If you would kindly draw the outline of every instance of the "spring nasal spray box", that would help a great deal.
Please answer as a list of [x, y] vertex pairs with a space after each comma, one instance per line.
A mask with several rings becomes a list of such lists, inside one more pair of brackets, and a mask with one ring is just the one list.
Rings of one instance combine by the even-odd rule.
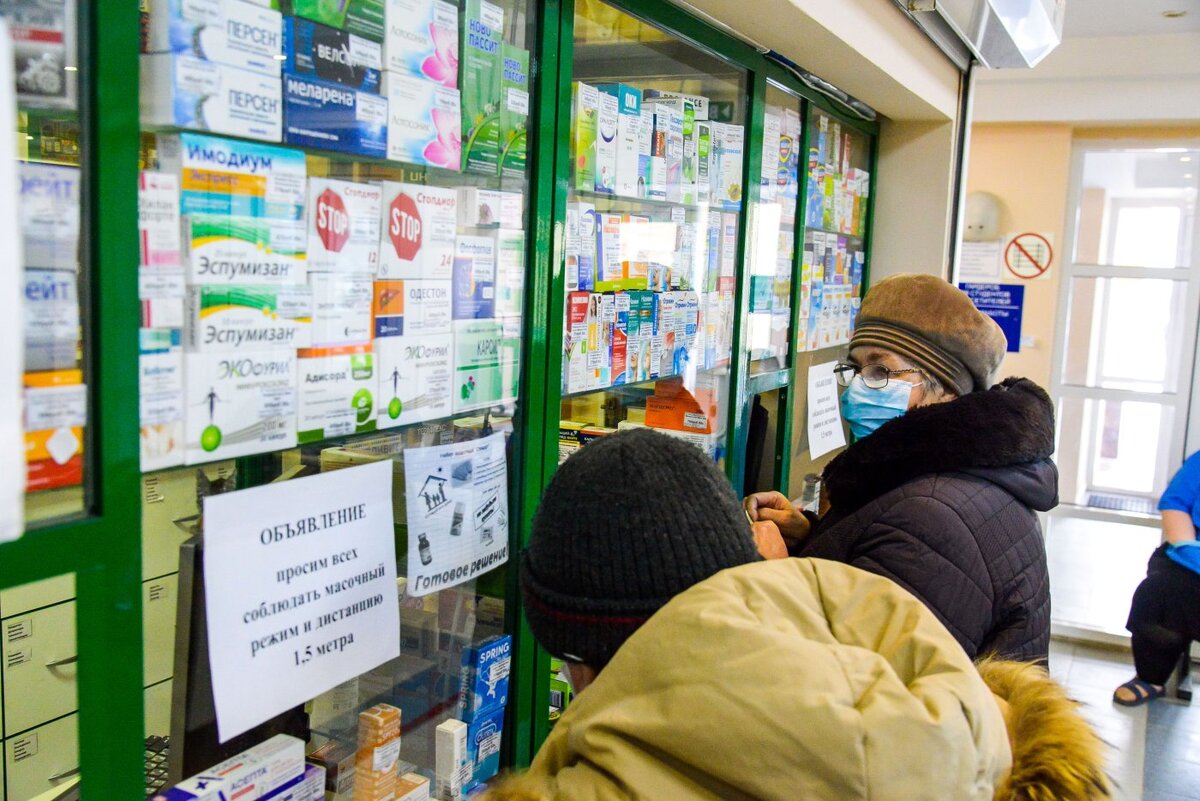
[[194, 464], [292, 447], [296, 445], [296, 351], [292, 349], [244, 350], [221, 353], [190, 353], [185, 355], [185, 463]]
[[499, 158], [502, 64], [501, 45], [504, 26], [504, 11], [502, 7], [486, 0], [466, 0], [462, 16], [460, 54], [461, 59], [462, 127], [462, 170], [492, 175], [497, 173]]

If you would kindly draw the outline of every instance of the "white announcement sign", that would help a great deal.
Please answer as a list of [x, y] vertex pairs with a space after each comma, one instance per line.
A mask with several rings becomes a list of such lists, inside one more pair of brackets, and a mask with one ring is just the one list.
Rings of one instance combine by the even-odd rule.
[[814, 459], [846, 444], [839, 404], [838, 387], [834, 373], [835, 361], [811, 366], [808, 375], [808, 414], [807, 427], [810, 455]]
[[497, 433], [481, 439], [441, 446], [407, 449], [404, 456], [408, 526], [408, 594], [422, 596], [466, 581], [504, 563], [508, 556], [507, 472], [504, 434]]
[[392, 461], [385, 461], [206, 498], [204, 502], [204, 573], [210, 660], [219, 737], [222, 742], [400, 654], [392, 499]]

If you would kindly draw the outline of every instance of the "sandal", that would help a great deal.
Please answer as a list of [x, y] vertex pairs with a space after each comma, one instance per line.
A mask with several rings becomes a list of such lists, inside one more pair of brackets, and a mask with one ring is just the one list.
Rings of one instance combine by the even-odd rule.
[[[1157, 686], [1136, 677], [1121, 685], [1114, 691], [1113, 700], [1116, 704], [1128, 707], [1136, 707], [1160, 697], [1164, 695], [1166, 688]], [[1123, 689], [1127, 690], [1135, 697], [1130, 700], [1121, 699], [1116, 692]]]

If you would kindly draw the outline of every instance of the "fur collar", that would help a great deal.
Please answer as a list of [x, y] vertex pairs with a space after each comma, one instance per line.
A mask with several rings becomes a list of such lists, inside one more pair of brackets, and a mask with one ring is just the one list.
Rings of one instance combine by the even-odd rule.
[[1079, 712], [1078, 707], [1042, 668], [1024, 663], [984, 660], [976, 666], [992, 693], [1007, 703], [1005, 718], [1013, 756], [1012, 769], [995, 788], [994, 801], [1098, 801], [1111, 798], [1111, 787], [1104, 770], [1105, 745]]
[[831, 507], [847, 513], [916, 477], [935, 473], [1023, 465], [1047, 459], [1054, 450], [1054, 408], [1046, 392], [1030, 380], [1011, 377], [987, 391], [971, 393], [949, 402], [915, 409], [881, 426], [874, 434], [856, 442], [826, 466], [824, 481]]

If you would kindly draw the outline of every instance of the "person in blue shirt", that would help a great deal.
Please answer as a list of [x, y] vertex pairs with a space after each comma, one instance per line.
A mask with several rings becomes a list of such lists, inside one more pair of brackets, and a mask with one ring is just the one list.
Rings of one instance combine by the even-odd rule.
[[1136, 676], [1115, 689], [1113, 701], [1122, 706], [1137, 706], [1161, 696], [1170, 674], [1193, 640], [1200, 640], [1200, 545], [1197, 541], [1197, 531], [1200, 527], [1200, 451], [1189, 457], [1171, 481], [1159, 504], [1165, 541], [1150, 558], [1146, 577], [1134, 593], [1127, 628], [1130, 632]]

